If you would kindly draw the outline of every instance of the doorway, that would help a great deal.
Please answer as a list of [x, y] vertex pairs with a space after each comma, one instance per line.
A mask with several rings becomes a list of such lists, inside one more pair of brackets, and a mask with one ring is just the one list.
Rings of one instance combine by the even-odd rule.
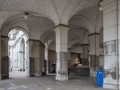
[[26, 66], [27, 68], [26, 62], [27, 58], [26, 60], [27, 56], [26, 58], [26, 46], [27, 48], [26, 42], [27, 38], [24, 32], [20, 30], [14, 29], [10, 31], [8, 35], [9, 37], [8, 48], [9, 62], [9, 78], [22, 77], [26, 77]]

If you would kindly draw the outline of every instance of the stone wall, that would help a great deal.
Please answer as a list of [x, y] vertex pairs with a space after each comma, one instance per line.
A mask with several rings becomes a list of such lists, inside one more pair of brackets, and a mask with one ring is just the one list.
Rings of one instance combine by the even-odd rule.
[[34, 66], [33, 64], [34, 68], [34, 76], [42, 76], [44, 71], [44, 50], [45, 46], [39, 41], [33, 40], [32, 39], [33, 45], [31, 48], [31, 58], [35, 59], [34, 60]]
[[56, 64], [56, 52], [52, 50], [49, 50], [48, 57], [49, 62], [50, 60], [50, 67], [49, 65], [50, 69], [50, 72], [53, 72], [53, 69], [52, 64]]

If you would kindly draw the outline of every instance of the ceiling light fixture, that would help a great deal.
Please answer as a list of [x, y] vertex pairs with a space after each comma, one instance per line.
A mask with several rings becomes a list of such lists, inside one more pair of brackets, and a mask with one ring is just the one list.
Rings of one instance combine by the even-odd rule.
[[103, 0], [100, 0], [98, 4], [99, 4], [99, 12], [100, 11], [104, 10], [103, 9], [101, 5], [100, 4]]
[[24, 18], [27, 19], [28, 19], [28, 14], [30, 13], [26, 12], [25, 13]]

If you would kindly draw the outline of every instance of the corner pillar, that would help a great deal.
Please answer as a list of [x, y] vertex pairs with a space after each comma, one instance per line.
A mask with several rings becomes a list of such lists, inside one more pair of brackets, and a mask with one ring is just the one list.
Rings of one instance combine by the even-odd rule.
[[120, 0], [105, 0], [100, 3], [103, 8], [103, 20], [104, 42], [104, 79], [103, 88], [108, 88], [118, 90], [120, 90]]

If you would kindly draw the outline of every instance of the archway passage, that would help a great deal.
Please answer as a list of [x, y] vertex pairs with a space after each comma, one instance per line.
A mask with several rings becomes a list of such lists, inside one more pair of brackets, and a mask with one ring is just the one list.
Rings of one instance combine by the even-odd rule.
[[11, 30], [8, 35], [9, 39], [8, 45], [8, 49], [9, 63], [9, 78], [20, 77], [26, 77], [26, 66], [27, 68], [26, 61], [26, 45], [27, 47], [26, 42], [27, 38], [24, 32], [20, 30], [14, 28], [14, 29]]
[[20, 44], [20, 48], [19, 52], [20, 56], [19, 54], [20, 60], [20, 71], [23, 71], [24, 73], [25, 69], [25, 42], [23, 38], [22, 39]]

